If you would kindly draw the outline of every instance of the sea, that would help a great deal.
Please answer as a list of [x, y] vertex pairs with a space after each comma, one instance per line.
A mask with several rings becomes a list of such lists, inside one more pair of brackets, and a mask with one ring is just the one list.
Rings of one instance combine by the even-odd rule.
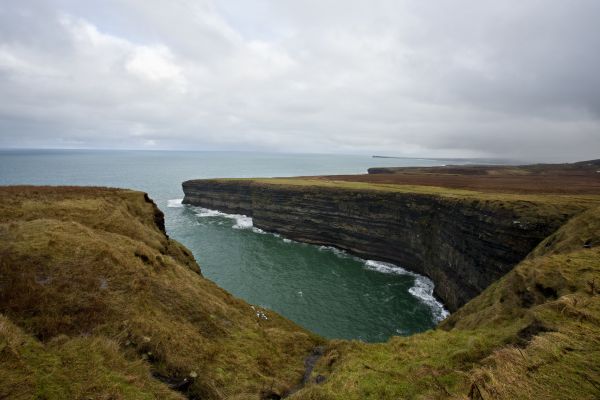
[[328, 338], [353, 339], [369, 342], [381, 342], [394, 335], [409, 335], [432, 328], [448, 314], [443, 305], [433, 296], [433, 283], [426, 277], [410, 272], [402, 266], [358, 258], [335, 248], [300, 243], [255, 228], [249, 216], [225, 214], [217, 211], [180, 204], [183, 197], [181, 182], [190, 179], [226, 177], [267, 177], [365, 173], [369, 167], [400, 166], [429, 166], [446, 164], [449, 160], [404, 158], [376, 158], [366, 155], [280, 154], [245, 152], [71, 150], [0, 150], [0, 185], [71, 185], [104, 186], [135, 189], [147, 192], [165, 214], [166, 228], [169, 235], [189, 248], [199, 263], [203, 275], [234, 295], [251, 303], [277, 312], [311, 331]]

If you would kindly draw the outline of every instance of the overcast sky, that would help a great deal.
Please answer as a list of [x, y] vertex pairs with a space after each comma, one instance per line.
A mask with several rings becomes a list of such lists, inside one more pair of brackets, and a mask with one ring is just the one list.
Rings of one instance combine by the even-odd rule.
[[0, 148], [115, 148], [279, 151], [286, 152], [353, 153], [415, 156], [506, 157], [530, 160], [567, 160], [600, 158], [600, 0], [392, 0], [388, 1], [328, 0], [170, 0], [44, 0], [0, 0]]

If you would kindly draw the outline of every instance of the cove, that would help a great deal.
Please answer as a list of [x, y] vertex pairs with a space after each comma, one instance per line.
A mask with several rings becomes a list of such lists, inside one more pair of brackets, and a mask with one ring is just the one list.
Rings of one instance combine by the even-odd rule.
[[182, 206], [177, 199], [168, 203], [171, 215], [177, 220], [177, 239], [193, 251], [200, 262], [203, 275], [233, 294], [251, 303], [277, 312], [306, 328], [327, 338], [356, 339], [369, 342], [381, 342], [393, 335], [411, 335], [434, 327], [448, 313], [432, 295], [433, 285], [430, 280], [390, 264], [361, 259], [334, 248], [296, 242], [253, 227], [251, 218], [239, 215], [233, 215], [193, 206]]

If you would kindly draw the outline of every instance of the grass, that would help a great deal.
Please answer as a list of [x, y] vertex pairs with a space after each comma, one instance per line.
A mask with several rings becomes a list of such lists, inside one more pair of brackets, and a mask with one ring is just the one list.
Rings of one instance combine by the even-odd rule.
[[[51, 344], [57, 337], [70, 344], [74, 359], [67, 376], [97, 375], [93, 382], [112, 382], [129, 373], [116, 362], [107, 366], [100, 361], [91, 367], [87, 361], [86, 345], [109, 349], [132, 365], [144, 364], [145, 370], [137, 368], [136, 380], [146, 377], [148, 368], [160, 380], [153, 380], [160, 388], [154, 396], [187, 378], [193, 382], [184, 391], [187, 396], [205, 399], [238, 398], [255, 398], [263, 394], [281, 394], [300, 382], [304, 371], [304, 358], [322, 340], [266, 309], [268, 320], [259, 319], [250, 305], [232, 296], [201, 276], [199, 269], [188, 250], [166, 236], [160, 228], [161, 212], [139, 192], [94, 188], [88, 189], [34, 188], [0, 189], [0, 312], [34, 340], [41, 354], [63, 355], [65, 347], [53, 352]], [[43, 398], [85, 398], [85, 390], [64, 396], [81, 378], [63, 379], [59, 375], [30, 375], [25, 371], [0, 381], [0, 393], [17, 390], [25, 378], [34, 391], [39, 390], [45, 393]], [[97, 398], [137, 398], [128, 395], [117, 384], [101, 384]], [[77, 359], [77, 347], [82, 352]]]
[[[393, 337], [387, 343], [369, 344], [356, 341], [324, 341], [276, 314], [264, 309], [269, 319], [260, 319], [250, 306], [203, 278], [190, 252], [164, 234], [160, 210], [141, 193], [114, 189], [13, 187], [0, 189], [0, 398], [36, 399], [140, 399], [163, 398], [241, 399], [278, 398], [302, 381], [305, 358], [316, 345], [325, 345], [324, 355], [317, 363], [308, 384], [289, 398], [296, 399], [596, 399], [600, 394], [600, 210], [593, 196], [579, 196], [570, 203], [567, 196], [552, 196], [526, 206], [545, 207], [548, 214], [584, 209], [543, 242], [519, 265], [431, 331], [407, 337]], [[529, 196], [517, 195], [489, 201], [513, 202], [507, 206], [520, 208]], [[478, 194], [451, 192], [460, 201], [482, 201]], [[343, 188], [372, 190], [372, 186], [350, 185]], [[421, 188], [419, 193], [435, 194], [436, 189]], [[189, 381], [179, 393], [172, 387]]]
[[256, 185], [273, 185], [286, 186], [291, 188], [349, 190], [354, 191], [389, 192], [393, 193], [429, 195], [461, 200], [471, 200], [501, 202], [524, 202], [551, 205], [588, 208], [595, 205], [600, 204], [600, 195], [589, 194], [579, 195], [544, 194], [498, 193], [481, 192], [479, 191], [433, 186], [375, 183], [353, 181], [324, 179], [307, 177], [299, 178], [224, 178], [203, 180], [207, 182], [226, 183], [244, 183]]
[[124, 357], [117, 342], [101, 337], [82, 337], [72, 338], [60, 336], [45, 344], [24, 332], [4, 316], [0, 316], [0, 393], [0, 398], [21, 399], [71, 399], [98, 398], [150, 400], [159, 397], [163, 399], [184, 399], [182, 395], [171, 390], [151, 377], [149, 365], [141, 360], [129, 360]]
[[356, 342], [333, 342], [315, 370], [315, 374], [322, 374], [327, 380], [321, 385], [315, 384], [296, 394], [293, 399], [466, 399], [596, 399], [600, 394], [600, 297], [597, 285], [600, 280], [600, 247], [584, 248], [584, 242], [600, 243], [600, 208], [595, 208], [572, 219], [533, 252], [531, 256], [441, 324], [436, 330], [406, 338], [395, 337], [383, 344], [368, 344]]

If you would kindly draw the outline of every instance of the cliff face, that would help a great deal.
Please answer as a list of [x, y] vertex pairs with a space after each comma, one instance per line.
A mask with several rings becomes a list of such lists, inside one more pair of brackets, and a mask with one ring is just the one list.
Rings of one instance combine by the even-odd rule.
[[437, 329], [408, 337], [393, 337], [386, 343], [374, 345], [339, 341], [331, 344], [315, 367], [313, 377], [319, 376], [322, 383], [309, 385], [294, 400], [425, 399], [513, 400], [518, 399], [598, 399], [600, 354], [600, 297], [598, 289], [600, 278], [600, 207], [595, 207], [575, 216], [537, 246], [526, 259], [443, 322]]
[[360, 248], [366, 236], [393, 243], [383, 230], [408, 226], [432, 231], [431, 238], [396, 236], [405, 249], [390, 250], [375, 240], [373, 248], [396, 256], [424, 258], [426, 254], [453, 254], [481, 261], [484, 250], [491, 261], [499, 260], [500, 249], [518, 245], [534, 228], [549, 229], [552, 218], [561, 219], [586, 207], [538, 245], [524, 260], [433, 330], [376, 344], [341, 340], [325, 342], [273, 312], [248, 305], [202, 277], [190, 251], [165, 235], [160, 211], [143, 193], [118, 189], [63, 187], [0, 187], [0, 398], [88, 399], [279, 399], [291, 393], [294, 400], [433, 399], [598, 399], [600, 353], [600, 197], [544, 199], [497, 197], [435, 196], [430, 189], [401, 193], [334, 189], [229, 181], [191, 184], [187, 200], [228, 211], [252, 214], [263, 228], [275, 224], [281, 232], [311, 241], [321, 228], [323, 237]]
[[255, 226], [303, 242], [335, 246], [364, 258], [390, 262], [428, 276], [434, 281], [436, 295], [453, 311], [458, 308], [506, 273], [529, 253], [540, 241], [553, 232], [576, 211], [542, 207], [530, 201], [510, 201], [419, 193], [373, 190], [343, 189], [319, 186], [269, 184], [261, 181], [243, 180], [194, 180], [183, 183], [184, 203], [228, 212], [252, 216]]

